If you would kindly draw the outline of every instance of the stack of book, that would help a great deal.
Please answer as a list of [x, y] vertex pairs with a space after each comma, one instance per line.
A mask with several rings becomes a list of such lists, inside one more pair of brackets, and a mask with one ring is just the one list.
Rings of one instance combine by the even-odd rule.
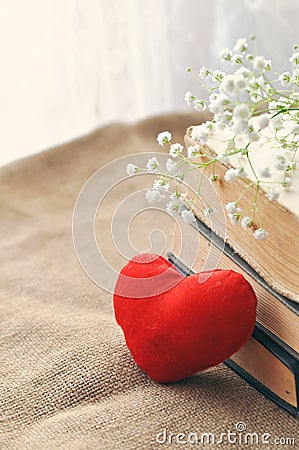
[[[256, 326], [251, 338], [241, 350], [224, 363], [231, 368], [261, 392], [296, 417], [299, 409], [299, 294], [298, 240], [299, 222], [296, 214], [278, 202], [270, 202], [261, 191], [260, 196], [260, 206], [263, 210], [263, 227], [269, 231], [269, 238], [264, 241], [255, 240], [249, 230], [244, 230], [239, 226], [229, 224], [221, 214], [213, 220], [203, 214], [203, 209], [189, 189], [185, 199], [186, 205], [196, 214], [196, 221], [189, 226], [180, 219], [176, 228], [171, 250], [167, 256], [184, 275], [205, 270], [222, 269], [229, 269], [242, 273], [254, 288], [258, 301]], [[233, 192], [237, 188], [235, 183], [222, 183], [223, 176], [227, 168], [223, 163], [217, 163], [216, 173], [220, 175], [216, 187], [216, 195], [222, 206], [231, 201]], [[251, 204], [250, 190], [248, 186], [242, 199], [244, 208], [250, 208]], [[185, 139], [187, 146], [195, 145], [191, 127], [187, 132]], [[218, 152], [209, 145], [205, 146], [205, 155], [214, 156]], [[209, 183], [208, 178], [211, 174], [208, 167], [206, 173], [207, 177], [202, 185], [204, 190], [204, 182]], [[237, 190], [243, 189], [244, 179], [238, 179], [239, 186]], [[208, 195], [211, 190], [207, 189]]]

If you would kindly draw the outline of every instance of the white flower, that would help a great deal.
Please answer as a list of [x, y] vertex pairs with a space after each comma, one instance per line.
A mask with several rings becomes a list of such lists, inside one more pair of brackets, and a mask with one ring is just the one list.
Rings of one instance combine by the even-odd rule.
[[174, 213], [178, 212], [178, 206], [172, 202], [170, 201], [166, 206], [166, 210], [169, 214], [174, 215]]
[[245, 167], [241, 167], [237, 169], [236, 168], [237, 174], [237, 176], [241, 178], [245, 178], [248, 175], [244, 168]]
[[269, 114], [265, 113], [260, 115], [257, 118], [257, 123], [259, 128], [262, 129], [266, 128], [269, 124], [271, 117]]
[[254, 235], [254, 238], [258, 240], [265, 240], [268, 236], [268, 232], [262, 228], [260, 228], [256, 230], [253, 235]]
[[241, 209], [237, 207], [237, 203], [235, 202], [229, 202], [225, 207], [227, 212], [230, 214], [238, 213], [241, 212]]
[[299, 64], [299, 52], [295, 52], [289, 59], [289, 61], [295, 65]]
[[159, 163], [156, 157], [151, 157], [153, 158], [148, 159], [146, 166], [146, 169], [149, 171], [154, 171], [158, 169], [159, 165]]
[[279, 196], [279, 191], [273, 188], [270, 188], [267, 194], [266, 195], [267, 198], [271, 201], [277, 200]]
[[240, 214], [228, 214], [228, 216], [232, 225], [234, 225], [238, 223], [239, 215]]
[[251, 115], [250, 111], [247, 105], [243, 103], [239, 104], [235, 107], [233, 112], [233, 116], [236, 121], [244, 121], [248, 120]]
[[262, 169], [261, 168], [260, 173], [261, 177], [268, 178], [272, 177], [271, 176], [271, 173], [269, 168], [267, 167], [266, 167]]
[[282, 187], [287, 188], [288, 188], [292, 185], [293, 181], [292, 178], [288, 177], [285, 177], [282, 181], [281, 183]]
[[195, 98], [193, 95], [191, 91], [187, 91], [185, 94], [184, 99], [187, 104], [188, 105], [190, 106], [192, 102]]
[[279, 74], [279, 81], [280, 81], [282, 86], [284, 86], [284, 87], [289, 85], [291, 81], [291, 73], [289, 71], [285, 71], [287, 72], [283, 72], [280, 76]]
[[204, 144], [207, 142], [210, 133], [210, 129], [209, 128], [210, 122], [206, 122], [201, 125], [197, 126], [198, 127], [193, 128], [192, 134], [192, 138], [197, 140]]
[[220, 86], [220, 92], [226, 94], [231, 95], [229, 94], [234, 94], [236, 90], [235, 80], [235, 76], [233, 75], [226, 75], [223, 79]]
[[214, 215], [218, 212], [217, 209], [209, 206], [207, 206], [204, 211], [204, 215], [205, 217], [209, 217]]
[[129, 163], [127, 166], [127, 174], [130, 176], [135, 175], [133, 174], [137, 173], [138, 167], [132, 163]]
[[274, 166], [277, 170], [281, 171], [285, 171], [289, 164], [289, 162], [284, 155], [275, 155], [273, 161]]
[[259, 133], [254, 130], [250, 130], [247, 135], [248, 137], [249, 142], [251, 143], [255, 142], [259, 140], [261, 136], [260, 137]]
[[293, 126], [291, 130], [291, 133], [297, 135], [295, 134], [299, 134], [299, 125], [297, 124]]
[[169, 154], [174, 158], [182, 154], [184, 148], [181, 144], [177, 143], [170, 145], [170, 147]]
[[236, 70], [235, 74], [238, 78], [240, 77], [244, 77], [242, 78], [248, 79], [250, 76], [250, 70], [243, 66], [242, 66]]
[[213, 73], [214, 78], [218, 81], [221, 81], [225, 75], [225, 73], [223, 71], [219, 70], [215, 70]]
[[152, 189], [148, 189], [146, 192], [146, 198], [149, 203], [153, 203], [160, 202], [164, 197], [164, 195], [158, 190]]
[[174, 175], [178, 173], [179, 169], [178, 164], [177, 166], [176, 162], [171, 159], [168, 159], [166, 163], [166, 168], [169, 174]]
[[203, 100], [196, 99], [193, 106], [195, 110], [199, 111], [203, 111], [205, 108], [205, 104]]
[[181, 214], [181, 216], [184, 222], [188, 224], [193, 224], [191, 223], [196, 222], [195, 216], [194, 215], [191, 211], [187, 210], [183, 210]]
[[230, 61], [232, 56], [232, 55], [231, 51], [227, 48], [225, 48], [220, 51], [219, 56], [222, 61]]
[[246, 51], [248, 46], [247, 44], [247, 40], [245, 38], [241, 38], [239, 39], [238, 39], [234, 47], [233, 46], [233, 51], [237, 52], [238, 53], [242, 53]]
[[220, 154], [216, 156], [217, 161], [221, 162], [223, 164], [228, 164], [229, 162], [229, 158], [226, 153], [220, 153]]
[[235, 79], [235, 83], [236, 87], [239, 91], [243, 90], [246, 86], [246, 79], [242, 76], [236, 76]]
[[260, 71], [264, 69], [266, 69], [265, 68], [267, 64], [267, 60], [262, 56], [255, 56], [253, 60], [253, 68]]
[[170, 195], [170, 201], [177, 206], [178, 206], [178, 207], [182, 205], [183, 203], [181, 199], [181, 194], [176, 192]]
[[227, 170], [224, 176], [224, 179], [228, 182], [232, 182], [237, 178], [238, 174], [237, 169], [232, 168]]
[[166, 143], [170, 143], [172, 136], [170, 132], [166, 131], [158, 134], [157, 138], [157, 142], [162, 146]]
[[250, 217], [246, 216], [241, 220], [241, 224], [242, 228], [246, 229], [246, 230], [250, 227], [252, 223], [252, 219]]
[[219, 112], [223, 109], [223, 107], [229, 104], [229, 101], [227, 96], [223, 94], [214, 94], [209, 97], [210, 104], [209, 102], [209, 110], [213, 113], [215, 114]]
[[170, 185], [165, 181], [167, 180], [159, 179], [158, 180], [154, 180], [153, 187], [154, 190], [164, 191], [168, 191]]
[[283, 121], [281, 117], [280, 116], [280, 115], [275, 116], [277, 117], [272, 118], [270, 123], [271, 123], [274, 129], [279, 129], [283, 128]]
[[220, 154], [215, 158], [218, 160], [218, 161], [224, 164], [228, 164], [229, 162], [229, 157], [224, 153]]
[[199, 154], [199, 150], [200, 150], [198, 145], [196, 144], [197, 145], [190, 146], [188, 147], [187, 152], [188, 158], [192, 158], [192, 157], [197, 155]]
[[238, 54], [234, 54], [231, 59], [232, 64], [233, 64], [237, 65], [242, 63], [242, 55]]
[[204, 66], [202, 66], [200, 70], [198, 75], [199, 77], [199, 78], [203, 79], [207, 77], [209, 74], [209, 73], [208, 69]]
[[232, 126], [232, 131], [233, 131], [237, 134], [239, 134], [244, 133], [248, 131], [248, 122], [246, 121], [236, 121]]

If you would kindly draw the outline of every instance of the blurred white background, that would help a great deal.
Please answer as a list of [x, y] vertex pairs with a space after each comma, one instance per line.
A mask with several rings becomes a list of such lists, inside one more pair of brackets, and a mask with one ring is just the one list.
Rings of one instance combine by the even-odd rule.
[[0, 110], [1, 140], [0, 165], [75, 138], [111, 121], [134, 121], [147, 116], [186, 108], [183, 98], [186, 90], [198, 90], [198, 84], [192, 76], [185, 71], [189, 65], [197, 72], [202, 64], [215, 68], [219, 50], [223, 47], [231, 47], [238, 37], [247, 37], [253, 32], [258, 38], [258, 52], [272, 59], [274, 69], [288, 69], [288, 59], [293, 42], [299, 43], [298, 21], [299, 17], [299, 0], [25, 0], [0, 0], [0, 37], [1, 57]]

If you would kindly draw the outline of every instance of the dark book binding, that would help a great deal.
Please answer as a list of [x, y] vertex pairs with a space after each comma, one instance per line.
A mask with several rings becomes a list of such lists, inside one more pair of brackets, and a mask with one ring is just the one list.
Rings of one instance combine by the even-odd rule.
[[[295, 352], [268, 330], [257, 322], [253, 332], [252, 337], [263, 346], [284, 364], [293, 374], [295, 381], [296, 389], [297, 407], [293, 406], [282, 399], [261, 383], [237, 364], [233, 361], [229, 359], [224, 362], [227, 366], [233, 370], [242, 378], [257, 389], [260, 392], [288, 412], [297, 418], [299, 409], [299, 364], [298, 353]], [[170, 262], [185, 276], [193, 274], [193, 270], [189, 268], [172, 253], [170, 251], [167, 255]], [[288, 299], [285, 299], [286, 302], [295, 303]], [[289, 305], [293, 308], [294, 307], [298, 311], [295, 305]], [[234, 261], [236, 256], [234, 252]], [[212, 232], [206, 227], [210, 233]], [[239, 265], [244, 269], [243, 265]], [[250, 267], [250, 274], [252, 270]], [[256, 274], [258, 278], [260, 276]]]

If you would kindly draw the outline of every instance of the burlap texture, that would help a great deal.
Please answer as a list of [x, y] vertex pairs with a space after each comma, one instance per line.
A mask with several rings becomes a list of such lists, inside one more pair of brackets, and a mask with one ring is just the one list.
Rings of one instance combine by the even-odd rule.
[[[155, 437], [166, 427], [169, 434], [213, 432], [218, 440], [220, 434], [235, 429], [236, 422], [243, 421], [250, 432], [270, 433], [272, 437], [298, 437], [298, 422], [256, 391], [223, 365], [173, 385], [160, 385], [153, 382], [135, 365], [125, 345], [122, 333], [113, 317], [112, 296], [94, 285], [85, 275], [76, 258], [72, 243], [71, 226], [73, 207], [82, 185], [95, 170], [112, 159], [134, 152], [159, 150], [155, 142], [157, 132], [169, 129], [175, 134], [175, 140], [183, 140], [185, 129], [197, 120], [193, 115], [170, 115], [144, 121], [135, 125], [116, 124], [103, 128], [84, 138], [7, 166], [1, 170], [1, 260], [0, 401], [1, 407], [0, 449], [121, 449], [196, 448], [269, 448], [269, 445], [221, 444], [210, 445], [175, 444], [176, 437], [172, 439], [173, 443], [158, 444]], [[102, 229], [108, 231], [113, 201], [108, 204], [102, 217]], [[135, 233], [136, 242], [144, 242], [143, 230], [140, 226]], [[139, 185], [134, 178], [127, 189], [131, 192]], [[105, 252], [110, 255], [110, 243], [107, 239]], [[117, 266], [119, 257], [115, 253], [111, 258]], [[289, 448], [281, 444], [274, 448]], [[166, 216], [160, 220], [168, 224]]]

